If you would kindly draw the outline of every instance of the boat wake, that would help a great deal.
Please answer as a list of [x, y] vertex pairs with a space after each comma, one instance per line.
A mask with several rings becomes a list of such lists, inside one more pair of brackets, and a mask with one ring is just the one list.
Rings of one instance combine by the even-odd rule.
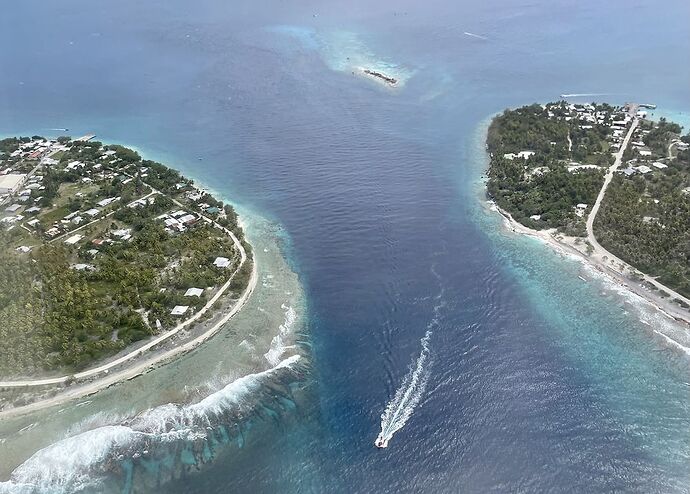
[[405, 425], [410, 418], [424, 393], [430, 373], [430, 352], [429, 343], [432, 332], [429, 329], [421, 340], [422, 349], [415, 363], [403, 380], [392, 399], [381, 416], [381, 431], [375, 441], [375, 445], [380, 448], [386, 448], [393, 435]]
[[471, 37], [482, 40], [487, 41], [489, 40], [489, 38], [484, 36], [469, 32], [465, 31], [463, 34], [469, 37]]
[[564, 94], [560, 94], [561, 99], [562, 98], [566, 98], [587, 97], [604, 96], [608, 96], [612, 94], [610, 93], [566, 93]]
[[441, 311], [446, 305], [445, 292], [441, 277], [433, 264], [430, 271], [440, 284], [440, 291], [435, 298], [436, 303], [433, 309], [433, 317], [427, 327], [427, 331], [420, 341], [422, 349], [414, 364], [410, 368], [397, 390], [393, 398], [387, 405], [381, 416], [381, 430], [374, 443], [377, 448], [386, 448], [389, 442], [395, 433], [404, 427], [422, 398], [430, 375], [431, 360], [430, 341], [432, 330], [440, 325]]

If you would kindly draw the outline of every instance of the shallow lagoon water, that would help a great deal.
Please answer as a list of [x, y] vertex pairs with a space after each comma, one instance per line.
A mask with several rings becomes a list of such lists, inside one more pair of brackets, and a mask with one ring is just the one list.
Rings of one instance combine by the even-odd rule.
[[[2, 52], [0, 133], [41, 133], [42, 129], [69, 127], [72, 134], [94, 132], [107, 141], [125, 142], [165, 161], [240, 204], [247, 217], [268, 218], [253, 232], [256, 243], [276, 228], [282, 233], [287, 278], [304, 289], [299, 329], [309, 333], [314, 358], [308, 386], [298, 407], [277, 415], [265, 410], [242, 444], [214, 448], [213, 460], [165, 485], [171, 492], [376, 492], [599, 491], [682, 492], [687, 489], [690, 422], [687, 355], [652, 332], [639, 315], [660, 331], [666, 325], [572, 260], [565, 259], [533, 240], [504, 233], [499, 217], [486, 211], [481, 192], [485, 119], [508, 106], [557, 99], [561, 93], [607, 93], [599, 98], [621, 103], [629, 99], [658, 103], [659, 111], [688, 113], [690, 68], [678, 62], [688, 53], [687, 4], [679, 1], [657, 4], [612, 2], [602, 5], [578, 2], [386, 3], [232, 5], [208, 0], [187, 7], [180, 2], [123, 3], [117, 11], [77, 0], [37, 10], [35, 1], [12, 7], [12, 21], [0, 34], [5, 47], [26, 31], [23, 53]], [[216, 338], [208, 348], [93, 400], [0, 445], [4, 476], [34, 451], [79, 429], [78, 423], [119, 424], [122, 396], [132, 396], [122, 414], [188, 399], [179, 389], [230, 378], [236, 342]], [[383, 452], [373, 448], [383, 412], [418, 361], [428, 330], [427, 380], [411, 415]], [[350, 73], [347, 58], [401, 69], [408, 78], [403, 88], [393, 91]], [[285, 322], [284, 299], [268, 295], [258, 306], [271, 306], [272, 329]], [[154, 468], [137, 480], [152, 489], [159, 473]], [[112, 484], [127, 490], [126, 477]]]

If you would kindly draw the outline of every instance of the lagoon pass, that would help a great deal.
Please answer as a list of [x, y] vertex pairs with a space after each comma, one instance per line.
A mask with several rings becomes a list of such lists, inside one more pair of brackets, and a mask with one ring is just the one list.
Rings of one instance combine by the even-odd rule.
[[[229, 3], [216, 0], [120, 2], [117, 9], [81, 0], [52, 5], [30, 0], [6, 7], [0, 41], [9, 48], [22, 39], [22, 50], [4, 50], [0, 56], [0, 134], [25, 135], [95, 134], [105, 143], [121, 143], [180, 172], [220, 200], [232, 200], [257, 261], [256, 287], [243, 308], [210, 339], [192, 351], [135, 378], [57, 406], [0, 421], [0, 491], [9, 492], [508, 492], [687, 492], [690, 419], [686, 351], [673, 344], [686, 329], [575, 258], [528, 236], [515, 235], [486, 203], [487, 130], [492, 117], [506, 109], [557, 101], [563, 93], [571, 104], [653, 102], [647, 116], [688, 125], [690, 67], [681, 62], [689, 52], [688, 3], [677, 0], [620, 10], [619, 5], [589, 2], [415, 2]], [[396, 80], [395, 87], [357, 71], [360, 67]]]

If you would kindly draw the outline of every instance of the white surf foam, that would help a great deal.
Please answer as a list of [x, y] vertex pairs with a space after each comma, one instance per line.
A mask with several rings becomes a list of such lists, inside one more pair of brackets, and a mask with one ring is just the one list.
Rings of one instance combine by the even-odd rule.
[[279, 369], [293, 366], [300, 359], [300, 355], [294, 355], [279, 362], [271, 369], [239, 378], [197, 403], [189, 405], [166, 404], [149, 410], [130, 420], [116, 425], [104, 425], [61, 440], [40, 450], [13, 471], [9, 481], [0, 483], [0, 493], [33, 492], [70, 493], [86, 489], [97, 490], [99, 476], [93, 473], [115, 454], [141, 454], [135, 451], [142, 448], [150, 440], [163, 442], [181, 439], [192, 440], [205, 437], [213, 417], [242, 406], [261, 384]]
[[296, 311], [290, 306], [284, 304], [280, 307], [285, 310], [285, 316], [283, 324], [280, 325], [278, 334], [272, 339], [269, 349], [264, 355], [267, 361], [272, 365], [277, 365], [284, 351], [288, 348], [285, 344], [291, 332], [297, 317]]
[[75, 492], [90, 486], [94, 487], [95, 481], [88, 474], [88, 467], [105, 459], [107, 455], [113, 448], [122, 447], [133, 442], [134, 438], [138, 433], [130, 428], [123, 426], [105, 426], [65, 439], [38, 451], [12, 473], [12, 481], [0, 485], [6, 492], [12, 492], [26, 486], [30, 486], [39, 492]]
[[654, 329], [653, 332], [663, 337], [669, 344], [685, 353], [686, 355], [690, 355], [690, 348], [685, 346], [658, 330]]
[[429, 329], [421, 340], [422, 349], [415, 363], [403, 380], [392, 399], [387, 405], [385, 410], [381, 416], [381, 431], [377, 437], [376, 444], [382, 444], [384, 448], [396, 432], [402, 428], [410, 418], [422, 397], [430, 374], [429, 364], [430, 356], [429, 341], [432, 333]]

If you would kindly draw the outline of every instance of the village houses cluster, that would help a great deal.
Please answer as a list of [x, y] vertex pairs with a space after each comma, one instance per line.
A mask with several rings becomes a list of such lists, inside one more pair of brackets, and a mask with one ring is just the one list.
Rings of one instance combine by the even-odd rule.
[[[561, 119], [567, 122], [575, 122], [580, 130], [590, 130], [596, 126], [605, 127], [610, 154], [614, 155], [620, 150], [627, 132], [633, 120], [631, 106], [615, 107], [612, 111], [590, 104], [576, 104], [560, 102], [542, 106], [547, 112], [548, 117], [554, 119]], [[628, 175], [650, 173], [654, 168], [663, 169], [667, 167], [666, 158], [655, 156], [653, 152], [645, 143], [645, 136], [649, 134], [651, 130], [638, 127], [634, 131], [630, 144], [635, 150], [635, 157], [627, 162], [626, 167], [619, 172]], [[525, 160], [526, 175], [538, 175], [549, 172], [549, 167], [540, 167], [528, 168], [527, 163], [537, 152], [533, 150], [526, 149], [518, 152], [504, 154], [503, 158], [510, 160]], [[571, 160], [565, 163], [568, 171], [572, 173], [586, 169], [604, 170], [600, 164], [584, 163]], [[573, 208], [576, 215], [580, 217], [584, 217], [589, 204], [577, 204]], [[647, 119], [647, 111], [643, 108], [654, 108], [654, 105], [641, 105], [641, 108], [636, 110], [636, 116], [641, 119]], [[679, 139], [674, 139], [670, 144], [680, 150], [687, 149], [688, 145]], [[531, 219], [540, 220], [541, 215], [531, 215]], [[573, 144], [569, 142], [569, 149]], [[557, 145], [556, 141], [550, 144]]]
[[[90, 247], [86, 252], [92, 259], [99, 255], [99, 250], [103, 245], [131, 241], [133, 237], [132, 228], [126, 226], [101, 232], [94, 236], [88, 227], [112, 215], [122, 207], [136, 209], [153, 205], [159, 193], [146, 185], [144, 195], [122, 206], [120, 196], [112, 196], [83, 201], [84, 205], [75, 210], [67, 212], [52, 201], [46, 204], [42, 192], [46, 190], [46, 168], [71, 173], [71, 180], [76, 181], [70, 197], [76, 200], [86, 199], [89, 193], [100, 193], [100, 186], [116, 180], [125, 186], [135, 178], [126, 171], [130, 166], [136, 166], [136, 173], [143, 181], [147, 178], [148, 167], [133, 165], [118, 167], [110, 166], [120, 161], [115, 150], [102, 147], [98, 150], [97, 159], [85, 159], [59, 160], [60, 153], [70, 151], [72, 141], [37, 138], [33, 138], [21, 144], [0, 163], [0, 206], [4, 212], [0, 220], [0, 226], [8, 230], [20, 227], [30, 233], [35, 240], [16, 247], [17, 252], [25, 254], [42, 241], [56, 241], [75, 248]], [[156, 217], [164, 226], [165, 231], [172, 235], [182, 234], [203, 219], [201, 211], [217, 219], [226, 216], [223, 209], [205, 202], [206, 192], [194, 186], [189, 182], [182, 182], [175, 185], [188, 203], [196, 208], [196, 212], [177, 203], [174, 209]], [[224, 269], [233, 265], [228, 257], [218, 257], [212, 262], [216, 269]], [[169, 311], [172, 316], [183, 316], [189, 312], [190, 305], [177, 305]], [[199, 298], [205, 293], [205, 288], [189, 287], [183, 296]], [[74, 262], [70, 267], [75, 270], [88, 271], [96, 269], [93, 265], [85, 262]], [[94, 135], [89, 135], [77, 140], [89, 141]]]

